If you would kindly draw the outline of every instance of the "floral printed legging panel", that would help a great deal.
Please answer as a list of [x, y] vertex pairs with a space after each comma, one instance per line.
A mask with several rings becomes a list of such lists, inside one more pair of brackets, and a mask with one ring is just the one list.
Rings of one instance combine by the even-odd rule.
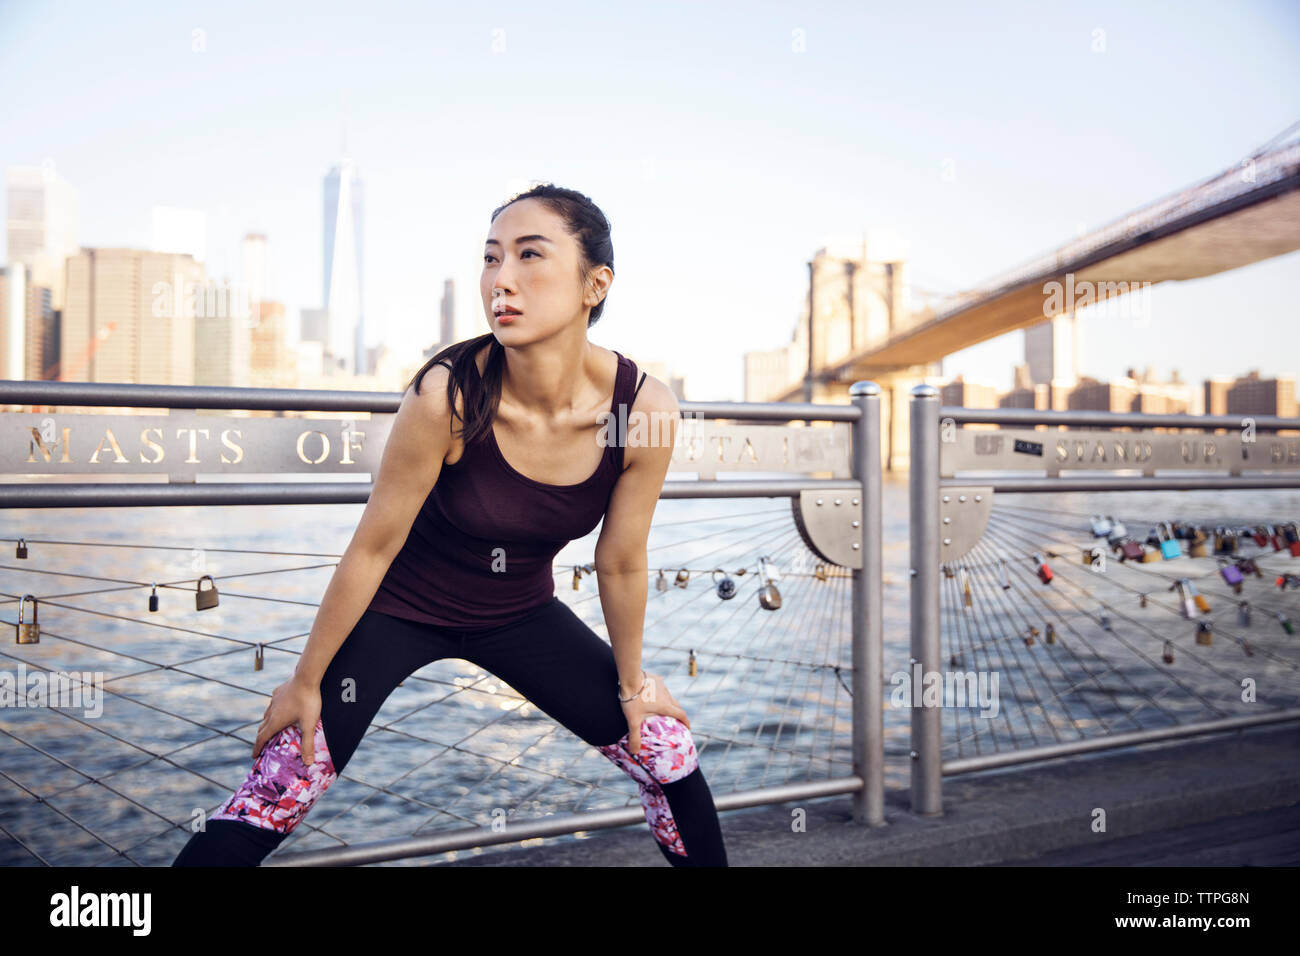
[[[447, 657], [463, 658], [493, 673], [597, 750], [637, 783], [645, 816], [661, 854], [673, 866], [726, 866], [727, 859], [718, 818], [689, 728], [670, 716], [653, 714], [642, 720], [640, 752], [630, 753], [626, 718], [616, 698], [617, 670], [610, 647], [557, 598], [520, 621], [484, 632], [455, 631], [367, 610], [333, 659], [322, 681], [322, 714], [315, 727], [315, 759], [311, 767], [303, 764], [298, 726], [286, 727], [261, 750], [248, 776], [181, 851], [173, 865], [256, 865], [295, 829], [345, 767], [382, 704], [398, 683], [431, 661]], [[353, 700], [345, 704], [339, 689], [347, 679]]]

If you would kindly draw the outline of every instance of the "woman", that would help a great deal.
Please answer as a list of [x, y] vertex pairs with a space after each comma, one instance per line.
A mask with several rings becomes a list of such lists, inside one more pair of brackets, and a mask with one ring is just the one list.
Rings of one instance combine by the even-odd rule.
[[[648, 582], [646, 539], [671, 456], [679, 408], [669, 388], [644, 374], [634, 388], [636, 364], [587, 340], [586, 331], [599, 318], [614, 275], [609, 221], [589, 198], [546, 183], [513, 198], [493, 212], [479, 289], [492, 332], [445, 348], [412, 377], [398, 409], [366, 509], [320, 604], [311, 635], [290, 681], [275, 689], [253, 744], [254, 767], [243, 784], [186, 844], [173, 865], [256, 865], [289, 834], [342, 771], [380, 707], [400, 681], [435, 659], [465, 658], [498, 676], [637, 780], [647, 820], [661, 854], [674, 866], [728, 865], [718, 818], [689, 730], [690, 722], [659, 676], [640, 667]], [[610, 643], [603, 641], [555, 595], [552, 560], [565, 543], [588, 534], [603, 520], [593, 564]], [[635, 429], [659, 440], [626, 442], [622, 426], [637, 419], [670, 422], [667, 430]]]

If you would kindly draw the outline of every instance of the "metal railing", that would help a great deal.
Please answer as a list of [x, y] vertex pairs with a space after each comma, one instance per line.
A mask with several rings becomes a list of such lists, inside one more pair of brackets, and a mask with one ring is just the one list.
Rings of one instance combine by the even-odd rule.
[[[714, 799], [720, 811], [807, 798], [852, 794], [854, 821], [876, 826], [884, 823], [882, 692], [883, 684], [881, 535], [880, 388], [867, 381], [852, 386], [850, 404], [681, 402], [683, 417], [751, 422], [845, 422], [851, 426], [851, 477], [732, 480], [667, 481], [660, 496], [665, 499], [770, 497], [791, 499], [794, 508], [805, 493], [849, 491], [857, 517], [837, 531], [860, 563], [851, 572], [852, 775], [725, 793]], [[398, 394], [304, 390], [0, 381], [0, 405], [99, 406], [139, 408], [362, 412], [381, 417], [395, 413], [402, 397]], [[102, 483], [56, 483], [37, 481], [0, 484], [0, 507], [43, 508], [263, 504], [366, 503], [371, 482], [196, 482], [192, 476], [173, 476], [169, 482]], [[645, 818], [640, 806], [542, 818], [511, 824], [506, 833], [480, 827], [296, 853], [276, 853], [267, 865], [354, 865], [638, 823]], [[38, 460], [36, 422], [23, 422], [33, 433], [27, 461]], [[814, 545], [801, 523], [805, 543]], [[0, 419], [13, 419], [17, 413], [5, 412]]]
[[[1080, 524], [1055, 501], [1052, 508], [1007, 507], [1007, 516], [993, 512], [995, 494], [1216, 489], [1300, 489], [1300, 434], [1282, 439], [1282, 432], [1300, 433], [1300, 418], [1208, 416], [940, 407], [938, 388], [923, 384], [912, 389], [910, 407], [911, 661], [923, 675], [944, 675], [945, 638], [956, 685], [974, 671], [961, 672], [968, 655], [1014, 678], [1013, 706], [1023, 729], [1010, 731], [1009, 750], [992, 737], [994, 752], [945, 761], [944, 719], [957, 731], [956, 708], [925, 701], [911, 711], [911, 809], [927, 816], [942, 814], [942, 776], [1299, 718], [1297, 648], [1228, 632], [1229, 642], [1254, 660], [1254, 677], [1267, 666], [1284, 677], [1271, 709], [1255, 715], [1228, 715], [1197, 673], [1172, 674], [1173, 643], [1128, 609], [1135, 595], [1143, 609], [1179, 614], [1179, 606], [1167, 607], [1163, 594], [1191, 578], [1138, 577], [1153, 565], [1125, 562], [1121, 573], [1106, 575], [1105, 554], [1089, 540], [1068, 541]], [[1162, 711], [1170, 725], [1120, 733], [1107, 725], [1124, 723], [1129, 702]], [[1180, 652], [1215, 681], [1233, 680], [1240, 674], [1197, 647]], [[1081, 548], [1084, 562], [1030, 573], [1035, 564]], [[1178, 720], [1199, 705], [1217, 714], [1213, 720]], [[1083, 692], [1094, 692], [1119, 705], [1107, 714]], [[1165, 671], [1147, 648], [1163, 639]], [[968, 739], [988, 738], [973, 715]], [[1158, 433], [1152, 429], [1196, 429], [1202, 434]], [[1044, 471], [1039, 477], [1015, 476], [1016, 469]], [[998, 429], [959, 429], [971, 423], [994, 424]], [[1217, 586], [1218, 567], [1201, 576]], [[1069, 431], [1038, 430], [1042, 426], [1071, 426]], [[1093, 575], [1081, 586], [1073, 575]], [[1167, 516], [1141, 516], [1153, 524]]]

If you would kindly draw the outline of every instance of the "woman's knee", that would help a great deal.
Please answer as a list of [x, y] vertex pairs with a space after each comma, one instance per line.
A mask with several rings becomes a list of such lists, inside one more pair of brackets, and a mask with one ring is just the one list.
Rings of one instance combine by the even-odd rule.
[[670, 716], [654, 714], [643, 718], [640, 729], [640, 751], [633, 755], [629, 749], [629, 735], [625, 734], [618, 742], [597, 749], [640, 782], [671, 783], [686, 777], [698, 768], [698, 754], [690, 731], [685, 724]]
[[338, 776], [325, 738], [322, 720], [318, 719], [315, 730], [315, 760], [309, 767], [302, 759], [301, 734], [296, 723], [287, 727], [266, 744], [242, 785], [209, 820], [230, 820], [239, 821], [287, 835], [295, 828], [316, 801]]

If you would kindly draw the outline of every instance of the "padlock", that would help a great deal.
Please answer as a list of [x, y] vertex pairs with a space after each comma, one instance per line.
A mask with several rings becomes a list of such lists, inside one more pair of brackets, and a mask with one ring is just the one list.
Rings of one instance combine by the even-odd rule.
[[1147, 593], [1140, 593], [1139, 597], [1140, 599], [1140, 608], [1147, 608]]
[[[206, 574], [201, 576], [196, 584], [196, 610], [210, 609], [218, 605], [218, 592], [214, 581], [211, 576]], [[206, 590], [202, 589], [202, 582], [205, 578], [212, 586]]]
[[658, 573], [658, 577], [656, 581], [656, 590], [662, 592], [668, 590], [668, 584], [664, 575], [664, 572], [661, 568]]
[[27, 544], [26, 543], [25, 538], [20, 538], [17, 544], [16, 557], [22, 559], [26, 559], [28, 556]]
[[1142, 563], [1147, 563], [1164, 560], [1162, 552], [1158, 546], [1152, 546], [1150, 550], [1144, 549], [1141, 559]]
[[1163, 559], [1169, 560], [1181, 557], [1183, 553], [1181, 545], [1174, 537], [1167, 521], [1157, 526], [1160, 540], [1159, 545]]
[[767, 558], [759, 557], [759, 568], [760, 586], [758, 590], [758, 599], [761, 607], [767, 610], [775, 610], [781, 607], [781, 595], [768, 573]]
[[1245, 627], [1251, 627], [1251, 609], [1248, 601], [1240, 601], [1238, 607], [1238, 625]]
[[1091, 530], [1094, 537], [1105, 537], [1110, 533], [1111, 525], [1109, 521], [1099, 514], [1094, 514], [1091, 519]]
[[1288, 635], [1294, 634], [1294, 628], [1291, 622], [1281, 612], [1274, 612], [1280, 624]]
[[1046, 643], [1051, 644], [1056, 644], [1056, 632], [1053, 623], [1048, 622], [1045, 626], [1045, 631]]
[[1085, 553], [1085, 565], [1089, 567], [1095, 567], [1104, 570], [1104, 557], [1105, 553], [1100, 547], [1094, 546]]
[[1275, 585], [1280, 589], [1300, 587], [1300, 576], [1284, 572], [1275, 581]]
[[1192, 595], [1194, 603], [1201, 613], [1210, 613], [1211, 609], [1207, 599], [1203, 596], [1189, 579], [1185, 579], [1188, 587]]
[[1172, 583], [1169, 589], [1178, 591], [1182, 604], [1183, 614], [1186, 619], [1193, 619], [1196, 615], [1195, 604], [1189, 591], [1185, 585], [1186, 579], [1180, 579]]
[[1210, 622], [1206, 621], [1199, 621], [1196, 636], [1196, 644], [1203, 646], [1212, 646], [1212, 632]]
[[1050, 584], [1053, 576], [1052, 572], [1040, 553], [1035, 552], [1032, 557], [1037, 567], [1037, 573], [1041, 581], [1045, 584]]
[[[714, 582], [716, 583], [716, 590], [718, 597], [724, 600], [732, 599], [736, 593], [736, 586], [734, 581], [721, 569], [716, 569], [712, 573]], [[721, 581], [717, 581], [716, 575], [720, 573], [724, 576]]]
[[1189, 556], [1194, 558], [1209, 557], [1207, 545], [1208, 537], [1204, 531], [1199, 528], [1194, 528], [1189, 551]]
[[768, 556], [764, 556], [764, 569], [767, 579], [771, 583], [775, 583], [781, 581], [781, 574], [778, 565]]
[[1181, 540], [1191, 537], [1192, 527], [1182, 522], [1175, 521], [1170, 523], [1171, 534], [1175, 538]]
[[1034, 645], [1035, 639], [1039, 633], [1037, 627], [1029, 626], [1024, 637], [1024, 642], [1027, 647]]
[[1282, 537], [1275, 525], [1268, 525], [1268, 537], [1274, 552], [1279, 551], [1284, 547]]
[[260, 671], [263, 669], [263, 665], [264, 645], [260, 643], [255, 646], [255, 652], [254, 671]]
[[1262, 572], [1257, 563], [1253, 558], [1240, 558], [1236, 563], [1243, 576], [1252, 573], [1257, 577], [1262, 578]]
[[952, 578], [955, 576], [955, 572], [951, 566], [945, 563], [941, 567], [946, 578]]
[[1162, 658], [1165, 664], [1170, 664], [1174, 663], [1174, 654], [1173, 645], [1171, 640], [1166, 639], [1163, 646]]
[[1011, 588], [1011, 583], [1009, 579], [1009, 573], [1006, 562], [1004, 558], [999, 558], [1002, 572], [1002, 580], [1001, 585], [1004, 590], [1007, 590]]
[[964, 610], [972, 610], [972, 594], [968, 574], [964, 565], [960, 568], [963, 585], [964, 597]]
[[[38, 604], [34, 595], [24, 594], [20, 599], [18, 618], [16, 629], [16, 644], [32, 644], [39, 643]], [[32, 602], [32, 617], [30, 622], [24, 621], [24, 613], [25, 603], [29, 597]]]
[[954, 668], [959, 668], [963, 666], [961, 662], [962, 658], [958, 654], [954, 653], [950, 656], [950, 666]]
[[675, 578], [674, 584], [679, 587], [685, 589], [689, 579], [689, 573], [686, 568], [681, 568], [678, 572]]
[[159, 605], [159, 601], [156, 589], [156, 582], [154, 582], [152, 586], [152, 590], [148, 600], [148, 610], [151, 612], [157, 612]]
[[1111, 526], [1110, 535], [1121, 538], [1127, 535], [1127, 531], [1126, 526], [1114, 516], [1107, 516]]
[[1268, 537], [1264, 526], [1256, 526], [1252, 532], [1252, 536], [1257, 546], [1263, 548], [1268, 542]]
[[692, 677], [697, 676], [697, 666], [696, 657], [694, 649], [690, 649], [688, 661], [688, 675]]
[[1296, 523], [1289, 523], [1283, 526], [1283, 536], [1292, 557], [1300, 557], [1300, 531], [1297, 531]]
[[1215, 555], [1230, 555], [1237, 553], [1237, 538], [1235, 532], [1225, 528], [1219, 528], [1215, 530]]
[[1144, 551], [1141, 544], [1130, 538], [1123, 541], [1120, 548], [1121, 560], [1135, 560], [1139, 561], [1143, 560], [1144, 555]]
[[1227, 563], [1220, 557], [1220, 573], [1226, 583], [1231, 586], [1236, 594], [1241, 594], [1244, 578], [1240, 568], [1235, 564]]
[[828, 576], [826, 565], [822, 563], [818, 563], [815, 567], [815, 575], [818, 580], [823, 581], [827, 580]]
[[576, 591], [580, 589], [580, 582], [581, 570], [579, 566], [573, 566], [572, 589]]
[[1111, 631], [1111, 621], [1109, 616], [1103, 608], [1099, 614], [1099, 623], [1102, 629], [1107, 631]]

